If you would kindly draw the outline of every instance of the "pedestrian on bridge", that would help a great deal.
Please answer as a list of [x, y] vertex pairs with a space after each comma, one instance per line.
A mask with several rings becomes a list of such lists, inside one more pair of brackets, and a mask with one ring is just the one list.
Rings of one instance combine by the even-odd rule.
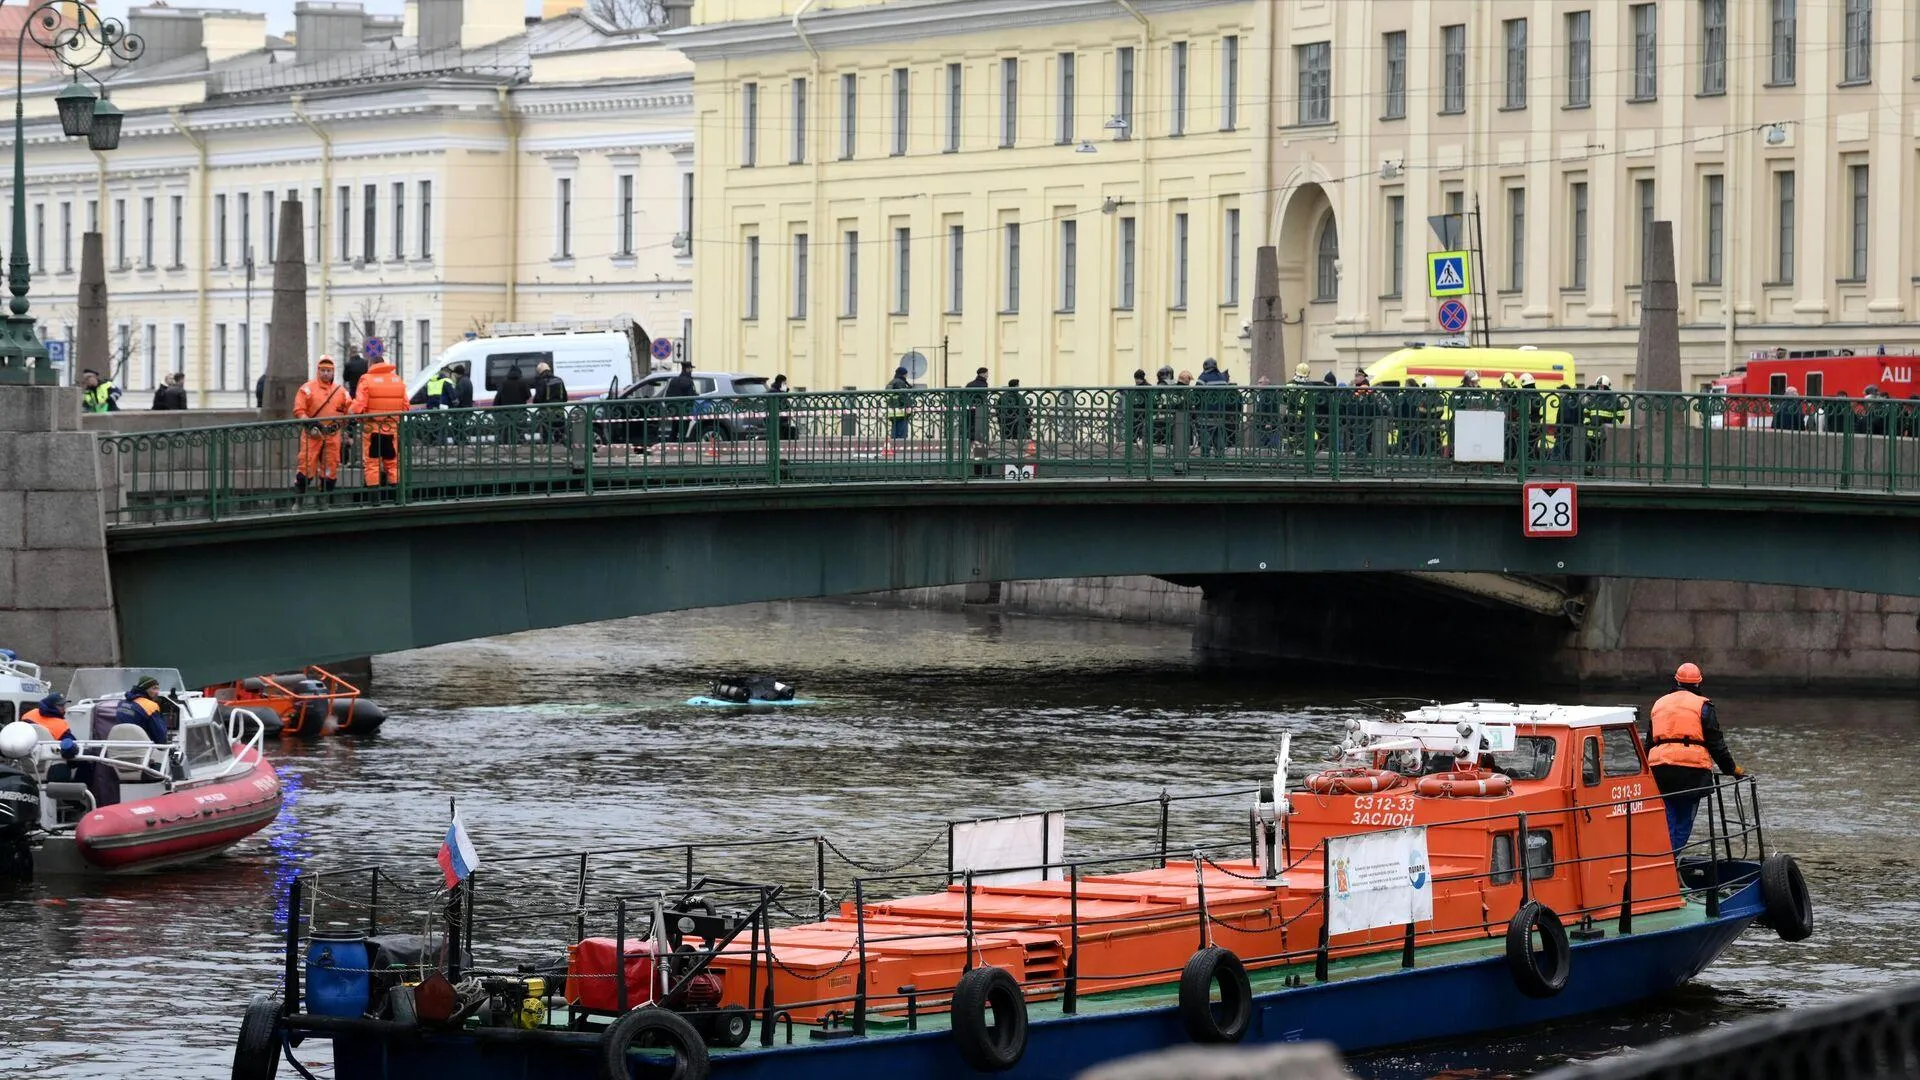
[[397, 487], [399, 470], [398, 439], [400, 418], [409, 408], [405, 384], [391, 362], [383, 360], [369, 365], [350, 408], [351, 413], [368, 417], [363, 423], [361, 446], [365, 484], [370, 488]]
[[[887, 416], [890, 422], [890, 439], [892, 443], [899, 443], [907, 438], [911, 414], [911, 398], [908, 392], [914, 389], [906, 367], [897, 367], [886, 388], [889, 392]], [[887, 456], [893, 456], [895, 449], [891, 444], [882, 452]]]
[[1681, 663], [1674, 674], [1674, 690], [1653, 703], [1645, 733], [1648, 737], [1647, 763], [1664, 800], [1673, 851], [1678, 852], [1689, 839], [1700, 800], [1713, 790], [1713, 770], [1716, 763], [1723, 773], [1742, 779], [1747, 773], [1735, 763], [1728, 749], [1711, 700], [1701, 694], [1703, 675], [1696, 663]]
[[335, 363], [331, 356], [323, 355], [318, 362], [316, 377], [303, 384], [296, 393], [293, 412], [296, 418], [310, 421], [301, 427], [299, 456], [294, 486], [297, 494], [304, 494], [310, 483], [317, 480], [321, 492], [331, 492], [336, 486], [342, 446], [342, 420], [352, 403], [335, 379]]
[[176, 372], [169, 376], [163, 385], [156, 389], [151, 408], [157, 411], [185, 411], [188, 407], [187, 395], [184, 386], [184, 373]]
[[964, 385], [966, 389], [977, 392], [964, 395], [964, 419], [963, 428], [966, 440], [971, 444], [987, 442], [989, 425], [986, 418], [989, 395], [983, 392], [990, 387], [987, 367], [981, 367], [976, 370], [974, 378]]

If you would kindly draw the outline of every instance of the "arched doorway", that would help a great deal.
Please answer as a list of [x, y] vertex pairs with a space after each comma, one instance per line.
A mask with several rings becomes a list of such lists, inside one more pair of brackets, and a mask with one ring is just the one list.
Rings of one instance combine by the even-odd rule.
[[1305, 310], [1301, 323], [1287, 326], [1284, 335], [1290, 378], [1293, 366], [1305, 362], [1316, 379], [1336, 366], [1336, 355], [1332, 341], [1343, 269], [1340, 256], [1340, 230], [1329, 195], [1319, 183], [1307, 182], [1293, 187], [1280, 214], [1276, 243], [1282, 305], [1290, 319]]

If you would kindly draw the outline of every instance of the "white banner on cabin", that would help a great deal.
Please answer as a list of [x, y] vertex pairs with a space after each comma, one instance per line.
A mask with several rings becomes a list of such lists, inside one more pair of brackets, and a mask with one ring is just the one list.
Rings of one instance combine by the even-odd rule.
[[1065, 823], [1063, 811], [1040, 813], [951, 824], [949, 870], [956, 874], [972, 869], [977, 884], [1010, 884], [1039, 880], [1064, 880], [1064, 869], [1057, 867], [1041, 870], [1036, 868], [1063, 860]]
[[1497, 410], [1461, 410], [1454, 413], [1453, 438], [1453, 457], [1455, 461], [1465, 463], [1499, 463], [1505, 461], [1505, 414]]
[[1425, 827], [1414, 827], [1331, 838], [1327, 842], [1329, 881], [1328, 930], [1333, 935], [1432, 920], [1433, 893]]

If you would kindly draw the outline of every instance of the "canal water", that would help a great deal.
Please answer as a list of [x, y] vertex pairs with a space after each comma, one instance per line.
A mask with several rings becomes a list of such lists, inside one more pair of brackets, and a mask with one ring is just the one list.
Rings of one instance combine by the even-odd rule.
[[[226, 1077], [237, 1018], [250, 994], [277, 987], [280, 953], [274, 915], [294, 870], [394, 858], [429, 874], [453, 795], [483, 858], [617, 844], [825, 832], [856, 859], [895, 863], [925, 846], [946, 818], [1151, 797], [1162, 791], [1218, 791], [1255, 786], [1269, 773], [1277, 733], [1292, 730], [1310, 751], [1327, 747], [1361, 696], [1383, 693], [1501, 697], [1520, 692], [1493, 656], [1485, 682], [1370, 686], [1305, 675], [1214, 671], [1192, 663], [1185, 630], [983, 614], [907, 611], [859, 604], [791, 603], [683, 613], [471, 642], [380, 658], [376, 696], [395, 717], [378, 738], [275, 750], [291, 799], [275, 826], [214, 864], [144, 879], [0, 886], [0, 1076], [52, 1078]], [[1355, 1061], [1366, 1077], [1506, 1076], [1848, 991], [1919, 978], [1920, 868], [1920, 792], [1907, 779], [1920, 702], [1772, 694], [1719, 697], [1736, 756], [1763, 781], [1769, 844], [1798, 855], [1817, 903], [1816, 936], [1792, 947], [1756, 929], [1694, 984], [1647, 1007], [1570, 1024]], [[821, 705], [774, 715], [732, 716], [682, 705], [712, 675], [743, 668], [780, 674]], [[1244, 835], [1243, 804], [1194, 804], [1173, 839]], [[1153, 818], [1100, 813], [1070, 823], [1070, 843], [1141, 840]], [[321, 1045], [299, 1051], [321, 1077], [331, 1073]]]

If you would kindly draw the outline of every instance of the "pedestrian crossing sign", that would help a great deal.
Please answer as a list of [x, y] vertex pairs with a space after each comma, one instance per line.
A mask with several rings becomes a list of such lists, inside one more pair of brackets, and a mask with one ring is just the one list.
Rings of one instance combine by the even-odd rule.
[[1470, 284], [1468, 266], [1468, 253], [1464, 251], [1442, 251], [1428, 254], [1430, 296], [1436, 297], [1450, 297], [1466, 295], [1470, 292]]

